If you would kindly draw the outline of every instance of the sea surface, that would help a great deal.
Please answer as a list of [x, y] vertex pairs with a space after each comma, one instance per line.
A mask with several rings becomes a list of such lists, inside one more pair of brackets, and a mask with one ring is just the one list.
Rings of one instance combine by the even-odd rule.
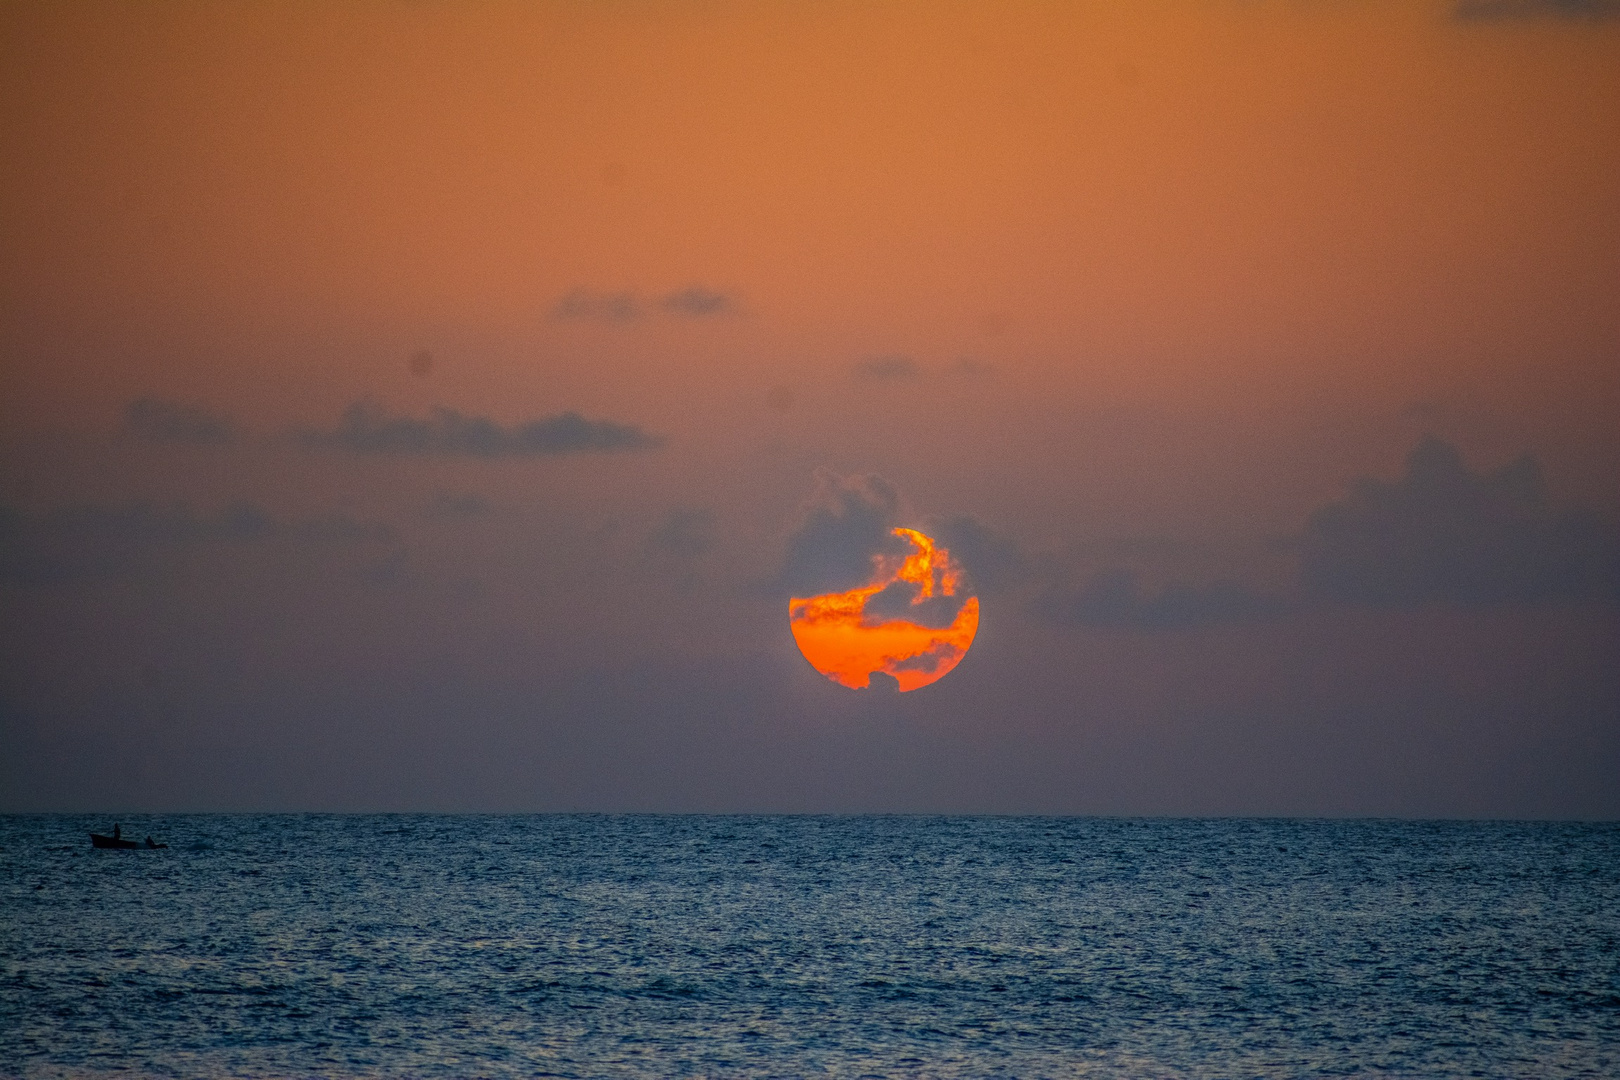
[[0, 1075], [30, 1077], [1266, 1077], [1620, 1077], [1620, 824], [865, 816], [128, 816], [123, 833], [167, 841], [167, 851], [93, 851], [87, 832], [111, 830], [112, 819], [58, 815], [0, 818]]

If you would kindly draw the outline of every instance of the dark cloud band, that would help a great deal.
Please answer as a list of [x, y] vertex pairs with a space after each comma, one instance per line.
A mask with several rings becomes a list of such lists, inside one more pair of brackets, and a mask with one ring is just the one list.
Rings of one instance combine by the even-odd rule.
[[1395, 609], [1435, 606], [1467, 609], [1558, 603], [1620, 605], [1620, 529], [1594, 510], [1551, 506], [1539, 462], [1527, 454], [1491, 472], [1471, 471], [1453, 446], [1429, 436], [1409, 454], [1404, 475], [1395, 481], [1360, 478], [1346, 497], [1312, 512], [1301, 537], [1299, 577], [1289, 597], [1269, 596], [1232, 581], [1199, 586], [1174, 582], [1156, 594], [1144, 591], [1135, 572], [1116, 568], [1097, 573], [1078, 589], [1050, 586], [1035, 600], [1036, 612], [1059, 624], [1119, 629], [1168, 630], [1268, 620], [1306, 605], [1350, 605]]
[[1454, 18], [1466, 22], [1482, 22], [1549, 18], [1594, 21], [1620, 17], [1620, 0], [1460, 0], [1453, 9]]
[[1199, 587], [1175, 581], [1156, 593], [1145, 592], [1134, 572], [1110, 569], [1096, 574], [1078, 590], [1049, 589], [1036, 600], [1037, 611], [1053, 621], [1074, 626], [1151, 631], [1189, 629], [1269, 619], [1286, 610], [1283, 602], [1232, 582], [1218, 582]]
[[215, 511], [200, 511], [185, 503], [166, 505], [138, 502], [119, 505], [82, 505], [61, 508], [34, 516], [0, 506], [0, 579], [38, 584], [137, 574], [182, 553], [212, 545], [258, 545], [272, 542], [327, 549], [391, 542], [398, 537], [394, 528], [384, 523], [363, 521], [341, 514], [302, 519], [278, 519], [253, 503], [237, 502]]
[[1404, 476], [1394, 482], [1360, 479], [1348, 496], [1311, 514], [1304, 539], [1301, 579], [1308, 592], [1328, 600], [1391, 607], [1409, 607], [1434, 603], [1467, 607], [1565, 600], [1615, 600], [1620, 586], [1620, 540], [1612, 524], [1591, 511], [1551, 507], [1539, 463], [1528, 454], [1488, 474], [1471, 471], [1453, 447], [1430, 436], [1409, 454]]
[[150, 441], [213, 447], [230, 445], [238, 441], [238, 432], [232, 420], [211, 413], [199, 406], [148, 397], [131, 402], [124, 410], [124, 429], [127, 434]]

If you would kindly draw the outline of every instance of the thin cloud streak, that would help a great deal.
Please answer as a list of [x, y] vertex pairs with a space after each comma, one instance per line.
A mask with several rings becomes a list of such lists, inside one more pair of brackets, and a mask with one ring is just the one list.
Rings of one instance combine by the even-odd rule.
[[665, 441], [635, 425], [606, 420], [589, 420], [573, 410], [508, 426], [483, 416], [466, 416], [451, 408], [438, 407], [428, 419], [389, 416], [375, 403], [361, 401], [348, 406], [335, 430], [304, 430], [297, 437], [308, 447], [337, 449], [360, 455], [485, 459], [524, 458], [655, 450]]
[[564, 321], [594, 322], [622, 326], [637, 322], [653, 314], [682, 319], [708, 319], [738, 314], [742, 310], [735, 296], [698, 284], [694, 284], [649, 299], [629, 290], [601, 292], [578, 286], [560, 298], [551, 310], [552, 318]]
[[898, 355], [865, 358], [854, 365], [854, 373], [860, 378], [878, 381], [897, 381], [917, 378], [920, 372], [916, 362], [910, 357]]
[[693, 318], [705, 318], [733, 314], [737, 309], [736, 301], [726, 294], [694, 285], [669, 294], [658, 301], [659, 308], [671, 315]]

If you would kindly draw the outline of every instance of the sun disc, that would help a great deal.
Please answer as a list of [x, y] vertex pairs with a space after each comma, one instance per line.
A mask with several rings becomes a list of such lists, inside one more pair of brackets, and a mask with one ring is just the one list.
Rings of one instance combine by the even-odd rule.
[[[979, 620], [978, 597], [964, 594], [964, 575], [945, 549], [917, 530], [897, 528], [892, 533], [910, 543], [915, 550], [903, 559], [874, 555], [872, 579], [862, 587], [845, 592], [789, 599], [790, 624], [796, 643], [808, 662], [827, 678], [852, 689], [869, 689], [873, 673], [881, 672], [897, 680], [901, 693], [932, 684], [956, 667], [973, 643]], [[917, 612], [869, 611], [871, 600], [896, 584], [912, 594], [909, 603]], [[948, 625], [930, 625], [922, 613], [926, 603], [937, 609], [942, 603], [946, 610], [956, 608]]]

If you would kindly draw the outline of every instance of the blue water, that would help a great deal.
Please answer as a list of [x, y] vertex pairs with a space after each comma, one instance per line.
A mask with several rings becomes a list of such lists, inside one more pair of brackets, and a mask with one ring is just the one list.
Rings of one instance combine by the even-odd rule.
[[76, 816], [0, 817], [0, 1074], [27, 1076], [433, 1077], [437, 1076], [1620, 1077], [1620, 825], [870, 817], [515, 816], [125, 816], [124, 833], [168, 840], [169, 851], [93, 851], [85, 834], [113, 822]]

